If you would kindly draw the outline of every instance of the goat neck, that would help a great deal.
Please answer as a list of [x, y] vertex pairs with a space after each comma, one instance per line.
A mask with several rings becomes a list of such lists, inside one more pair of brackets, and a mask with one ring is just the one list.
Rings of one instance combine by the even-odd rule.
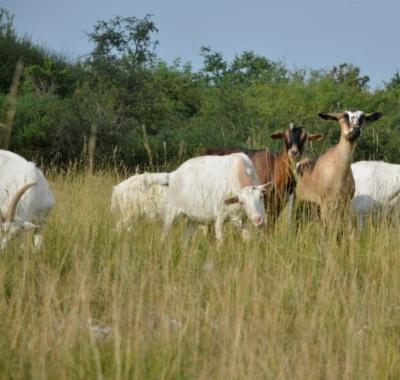
[[293, 168], [295, 164], [294, 160], [290, 159], [287, 148], [285, 146], [281, 152], [275, 155], [275, 167], [274, 174], [275, 178], [274, 181], [276, 185], [279, 189], [279, 192], [283, 194], [284, 192], [294, 179], [294, 173]]
[[337, 154], [338, 154], [342, 161], [346, 166], [350, 166], [352, 162], [354, 153], [357, 143], [357, 141], [350, 141], [342, 134], [341, 133], [340, 139], [337, 145], [332, 148], [333, 151]]

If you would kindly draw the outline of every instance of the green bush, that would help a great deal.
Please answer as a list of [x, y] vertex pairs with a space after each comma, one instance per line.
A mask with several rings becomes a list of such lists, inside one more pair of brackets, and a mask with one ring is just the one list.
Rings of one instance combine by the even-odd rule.
[[252, 52], [245, 52], [235, 57], [231, 62], [225, 61], [221, 53], [214, 52], [209, 48], [202, 48], [203, 66], [198, 72], [193, 71], [190, 64], [181, 64], [179, 59], [170, 66], [156, 57], [155, 50], [157, 43], [152, 36], [157, 30], [149, 15], [142, 19], [117, 17], [107, 22], [98, 22], [89, 37], [95, 45], [93, 52], [84, 60], [72, 62], [57, 54], [49, 52], [16, 35], [12, 28], [12, 17], [4, 10], [0, 14], [0, 106], [2, 110], [17, 58], [24, 56], [25, 65], [10, 148], [29, 158], [64, 165], [72, 161], [84, 163], [91, 127], [97, 126], [96, 162], [99, 167], [117, 164], [130, 168], [149, 165], [151, 156], [153, 165], [173, 165], [200, 152], [208, 146], [232, 146], [265, 147], [280, 151], [282, 142], [270, 140], [270, 134], [278, 129], [285, 129], [291, 121], [302, 125], [312, 132], [323, 132], [327, 139], [316, 148], [316, 155], [338, 141], [339, 133], [338, 124], [321, 121], [316, 113], [323, 111], [338, 111], [356, 107], [367, 112], [382, 111], [386, 117], [366, 128], [356, 151], [355, 159], [382, 159], [392, 162], [400, 162], [398, 153], [400, 114], [400, 82], [398, 72], [383, 89], [372, 91], [368, 88], [369, 76], [363, 76], [358, 67], [345, 63], [328, 70], [305, 70], [289, 71], [283, 63], [271, 61]]

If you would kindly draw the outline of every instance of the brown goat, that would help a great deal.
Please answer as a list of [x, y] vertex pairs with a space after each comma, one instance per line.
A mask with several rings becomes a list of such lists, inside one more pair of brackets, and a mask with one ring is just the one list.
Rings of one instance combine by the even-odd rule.
[[321, 219], [326, 222], [329, 211], [335, 211], [341, 206], [346, 206], [354, 194], [355, 188], [354, 179], [351, 170], [351, 165], [356, 144], [357, 139], [362, 133], [362, 128], [366, 122], [372, 122], [378, 120], [383, 114], [378, 112], [367, 114], [361, 111], [346, 111], [342, 113], [319, 113], [320, 117], [326, 120], [334, 120], [338, 121], [341, 129], [341, 136], [338, 144], [331, 148], [317, 159], [311, 160], [306, 159], [298, 162], [295, 173], [297, 183], [295, 195], [298, 200], [307, 201], [316, 204], [320, 206]]
[[252, 161], [255, 167], [260, 183], [266, 183], [272, 181], [274, 188], [268, 199], [269, 204], [268, 209], [276, 216], [278, 216], [287, 197], [287, 195], [293, 192], [296, 184], [292, 167], [291, 161], [296, 162], [300, 159], [306, 141], [317, 141], [323, 138], [323, 134], [308, 134], [306, 130], [302, 127], [292, 124], [285, 132], [277, 131], [270, 136], [274, 139], [284, 139], [284, 146], [281, 152], [276, 154], [266, 149], [250, 149], [234, 147], [214, 148], [205, 149], [204, 155], [225, 155], [238, 152], [246, 153]]

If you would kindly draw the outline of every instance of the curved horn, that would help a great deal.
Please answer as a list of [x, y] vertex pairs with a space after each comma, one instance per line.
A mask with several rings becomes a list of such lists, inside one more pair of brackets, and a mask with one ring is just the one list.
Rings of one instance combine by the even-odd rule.
[[36, 182], [34, 182], [26, 185], [21, 188], [15, 195], [12, 199], [5, 220], [7, 222], [11, 222], [14, 220], [17, 206], [19, 201], [25, 192], [30, 188], [36, 185]]

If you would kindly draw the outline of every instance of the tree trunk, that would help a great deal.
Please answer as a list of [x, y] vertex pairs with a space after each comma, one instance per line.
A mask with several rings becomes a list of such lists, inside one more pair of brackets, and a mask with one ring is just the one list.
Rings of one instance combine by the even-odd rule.
[[88, 170], [89, 168], [89, 173], [92, 174], [94, 173], [95, 165], [95, 158], [96, 144], [97, 136], [98, 126], [96, 122], [92, 122], [91, 127], [90, 134], [88, 142], [88, 147], [89, 165]]
[[1, 140], [0, 147], [3, 149], [9, 149], [10, 141], [16, 110], [17, 100], [17, 96], [18, 88], [23, 69], [23, 62], [21, 58], [17, 62], [12, 81], [9, 94], [6, 99], [4, 108], [5, 110], [5, 123], [0, 125], [2, 127], [1, 136]]
[[148, 142], [147, 134], [145, 124], [142, 124], [143, 140], [144, 147], [147, 154], [149, 158], [149, 162], [150, 168], [153, 168], [153, 164], [152, 153], [150, 146]]

